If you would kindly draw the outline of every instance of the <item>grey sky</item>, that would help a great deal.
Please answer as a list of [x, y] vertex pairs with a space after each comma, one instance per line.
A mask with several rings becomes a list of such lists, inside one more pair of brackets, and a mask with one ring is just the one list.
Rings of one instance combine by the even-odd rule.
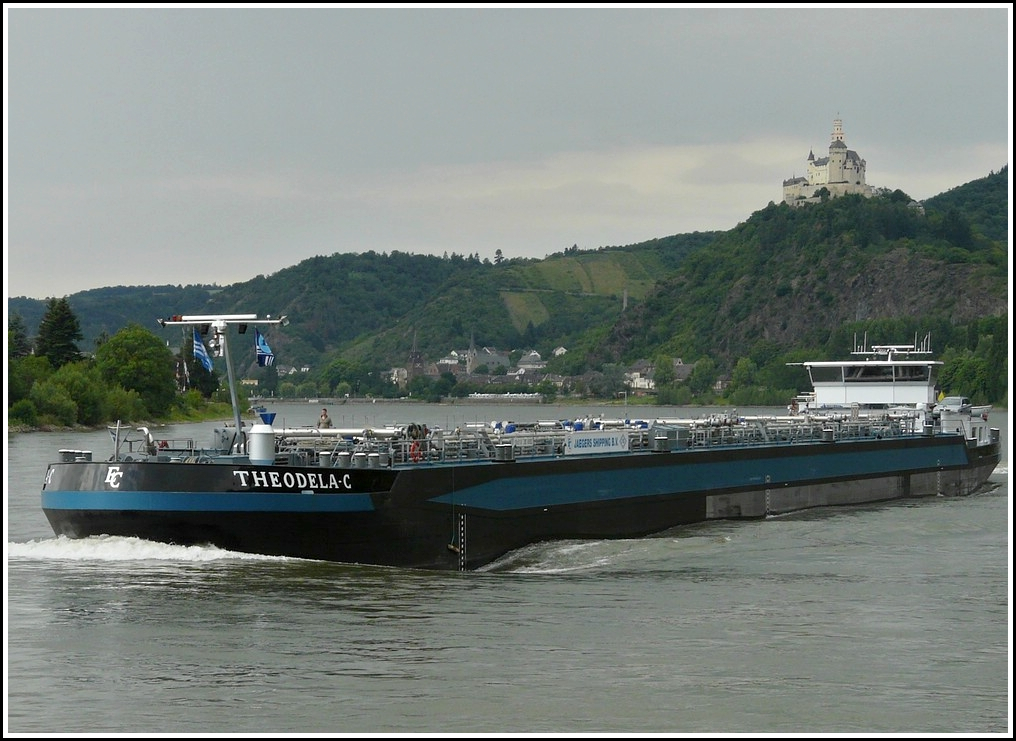
[[576, 245], [583, 249], [633, 243], [684, 232], [730, 229], [781, 196], [782, 179], [805, 173], [808, 150], [826, 156], [834, 117], [842, 117], [847, 145], [867, 161], [867, 182], [924, 199], [1008, 165], [1011, 140], [1011, 4], [985, 6], [815, 7], [342, 8], [60, 8], [5, 6], [5, 277], [7, 296], [60, 297], [91, 288], [120, 285], [236, 283], [333, 252], [403, 252], [540, 258]]

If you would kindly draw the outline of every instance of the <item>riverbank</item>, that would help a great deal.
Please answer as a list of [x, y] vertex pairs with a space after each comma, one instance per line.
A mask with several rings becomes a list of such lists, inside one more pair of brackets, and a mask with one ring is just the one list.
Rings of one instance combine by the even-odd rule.
[[[200, 409], [193, 409], [187, 414], [175, 414], [163, 420], [142, 420], [134, 421], [120, 420], [124, 424], [136, 427], [143, 426], [155, 429], [176, 424], [211, 421], [232, 418], [232, 410], [229, 404], [214, 402]], [[91, 426], [87, 425], [75, 425], [69, 426], [48, 424], [28, 425], [20, 423], [8, 424], [6, 428], [7, 433], [48, 432], [86, 432], [100, 430], [116, 425], [117, 420], [110, 420], [104, 424]]]

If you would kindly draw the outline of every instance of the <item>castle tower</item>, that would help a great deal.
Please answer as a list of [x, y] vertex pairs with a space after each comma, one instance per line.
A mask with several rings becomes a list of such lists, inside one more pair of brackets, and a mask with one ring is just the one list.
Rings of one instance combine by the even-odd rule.
[[848, 152], [842, 126], [842, 119], [836, 118], [834, 123], [829, 150], [828, 167], [826, 183], [841, 183], [846, 182], [845, 169]]
[[836, 118], [833, 122], [833, 131], [831, 137], [831, 143], [836, 142], [845, 142], [845, 139], [842, 127], [842, 119]]

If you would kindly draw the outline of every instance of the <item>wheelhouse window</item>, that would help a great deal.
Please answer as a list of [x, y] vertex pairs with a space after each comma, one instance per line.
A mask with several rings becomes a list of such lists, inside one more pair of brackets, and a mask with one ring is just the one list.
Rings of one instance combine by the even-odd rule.
[[931, 370], [931, 366], [901, 366], [896, 369], [896, 374], [897, 380], [911, 382], [926, 382], [930, 380]]
[[821, 366], [811, 366], [809, 369], [813, 383], [819, 383], [842, 382], [842, 369], [838, 366], [829, 367]]
[[847, 366], [845, 372], [845, 380], [848, 382], [885, 382], [893, 380], [893, 367], [889, 365], [877, 365], [875, 366], [863, 365], [857, 366]]

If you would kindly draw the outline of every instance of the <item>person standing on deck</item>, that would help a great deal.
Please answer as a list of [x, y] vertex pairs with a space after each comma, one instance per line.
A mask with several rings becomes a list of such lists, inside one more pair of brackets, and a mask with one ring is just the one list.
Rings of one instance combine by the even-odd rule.
[[326, 408], [323, 408], [319, 419], [318, 428], [332, 428], [332, 422], [329, 416]]

